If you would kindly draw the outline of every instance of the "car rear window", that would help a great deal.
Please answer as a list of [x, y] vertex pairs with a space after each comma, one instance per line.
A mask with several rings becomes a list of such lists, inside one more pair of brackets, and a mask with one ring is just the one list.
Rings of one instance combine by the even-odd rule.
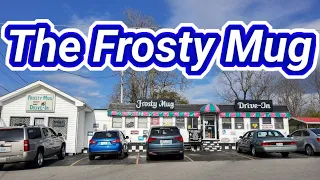
[[171, 136], [180, 135], [180, 132], [178, 128], [166, 127], [163, 127], [159, 128], [152, 128], [151, 131], [150, 135], [153, 136]]
[[313, 131], [316, 135], [320, 136], [320, 129], [311, 129], [311, 131]]
[[257, 135], [259, 138], [270, 137], [284, 137], [280, 132], [276, 131], [259, 131], [258, 133], [257, 131]]
[[116, 132], [98, 132], [94, 133], [94, 134], [93, 138], [97, 139], [110, 138], [118, 138], [118, 133]]
[[24, 135], [23, 130], [22, 128], [12, 128], [10, 129], [0, 129], [0, 141], [17, 141], [22, 140], [24, 139]]

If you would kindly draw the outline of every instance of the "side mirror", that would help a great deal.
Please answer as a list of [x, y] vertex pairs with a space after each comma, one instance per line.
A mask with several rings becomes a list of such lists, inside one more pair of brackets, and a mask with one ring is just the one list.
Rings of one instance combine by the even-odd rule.
[[287, 137], [294, 137], [291, 135], [287, 135]]
[[129, 136], [127, 136], [124, 138], [129, 139]]
[[59, 136], [62, 136], [62, 134], [60, 133], [56, 134]]
[[244, 138], [242, 137], [244, 136], [239, 136], [240, 139]]

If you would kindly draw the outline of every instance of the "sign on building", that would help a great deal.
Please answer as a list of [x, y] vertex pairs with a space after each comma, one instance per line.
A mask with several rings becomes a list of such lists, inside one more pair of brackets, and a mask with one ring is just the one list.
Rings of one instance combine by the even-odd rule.
[[27, 103], [26, 104], [26, 112], [34, 112], [51, 113], [55, 111], [55, 95], [53, 94], [28, 94], [26, 98]]
[[272, 112], [273, 110], [273, 105], [272, 100], [236, 100], [235, 103], [235, 111], [244, 112]]
[[145, 110], [162, 111], [174, 111], [175, 107], [175, 101], [171, 99], [138, 99], [136, 102], [135, 109], [138, 110]]

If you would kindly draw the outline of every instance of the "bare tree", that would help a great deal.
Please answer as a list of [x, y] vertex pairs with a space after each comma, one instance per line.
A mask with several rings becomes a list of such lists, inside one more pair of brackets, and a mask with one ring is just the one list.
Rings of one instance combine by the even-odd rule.
[[255, 100], [260, 99], [268, 99], [272, 98], [273, 92], [272, 90], [275, 84], [273, 75], [269, 72], [259, 71], [235, 71], [229, 72], [223, 71], [218, 82], [217, 94], [222, 98], [225, 102], [232, 103], [237, 99], [243, 99], [241, 100], [251, 99]]
[[[131, 69], [127, 69], [124, 73], [124, 102], [135, 102], [139, 98], [160, 98], [163, 96], [168, 96], [168, 93], [175, 92], [183, 92], [190, 85], [191, 81], [185, 78], [180, 71], [174, 71], [160, 72], [154, 69], [147, 71], [142, 71], [138, 72]], [[158, 27], [155, 23], [153, 17], [151, 16], [142, 15], [139, 11], [129, 9], [124, 12], [127, 18], [125, 22], [128, 27], [137, 28], [153, 28]], [[110, 102], [120, 102], [120, 82], [114, 88], [113, 93], [110, 98]]]
[[278, 103], [278, 104], [282, 104], [287, 106], [292, 116], [297, 116], [301, 115], [303, 111], [303, 107], [305, 106], [307, 102], [304, 97], [305, 91], [301, 84], [298, 80], [290, 80], [282, 77], [278, 79], [278, 82], [276, 88], [276, 99]]

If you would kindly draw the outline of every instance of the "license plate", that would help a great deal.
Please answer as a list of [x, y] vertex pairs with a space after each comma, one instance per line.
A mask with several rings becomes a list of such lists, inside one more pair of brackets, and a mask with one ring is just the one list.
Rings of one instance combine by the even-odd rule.
[[101, 145], [107, 145], [109, 143], [107, 142], [100, 142]]
[[0, 147], [0, 152], [11, 152], [11, 148], [9, 147]]
[[283, 146], [283, 143], [276, 143], [276, 146]]
[[160, 144], [164, 145], [171, 144], [172, 144], [172, 140], [160, 140]]

